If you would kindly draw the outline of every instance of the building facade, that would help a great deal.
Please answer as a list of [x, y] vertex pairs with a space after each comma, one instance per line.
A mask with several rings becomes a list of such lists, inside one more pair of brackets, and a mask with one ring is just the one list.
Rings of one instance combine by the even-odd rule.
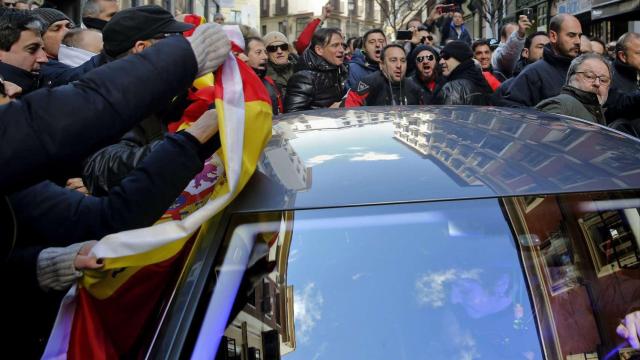
[[[320, 16], [325, 2], [312, 2], [300, 0], [260, 0], [260, 33], [264, 35], [272, 31], [278, 31], [286, 35], [290, 42], [294, 42], [310, 21]], [[383, 27], [380, 7], [375, 0], [331, 0], [334, 10], [333, 14], [325, 21], [324, 26], [340, 28], [347, 37], [359, 36], [369, 29]]]

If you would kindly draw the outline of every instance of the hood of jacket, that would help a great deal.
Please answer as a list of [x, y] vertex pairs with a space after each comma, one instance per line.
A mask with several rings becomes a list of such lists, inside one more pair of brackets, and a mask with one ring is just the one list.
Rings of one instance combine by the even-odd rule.
[[38, 88], [40, 83], [39, 79], [39, 75], [11, 65], [4, 63], [0, 63], [0, 74], [5, 80], [13, 83], [21, 87], [22, 91], [21, 96], [26, 94]]
[[449, 82], [460, 79], [464, 79], [469, 81], [473, 83], [480, 90], [489, 94], [493, 92], [493, 91], [485, 79], [479, 66], [477, 66], [473, 59], [470, 59], [465, 61], [460, 64], [451, 72], [447, 78], [447, 82]]
[[323, 58], [317, 54], [309, 46], [303, 53], [296, 67], [295, 71], [308, 70], [323, 72], [339, 70], [343, 65], [337, 66], [328, 62]]
[[365, 52], [358, 48], [354, 53], [350, 61], [349, 60], [349, 65], [356, 64], [360, 66], [368, 69], [372, 71], [376, 71], [379, 70], [379, 64], [373, 60], [368, 57]]
[[555, 67], [560, 67], [568, 69], [573, 58], [570, 58], [556, 53], [553, 49], [550, 42], [544, 46], [543, 53], [543, 59]]

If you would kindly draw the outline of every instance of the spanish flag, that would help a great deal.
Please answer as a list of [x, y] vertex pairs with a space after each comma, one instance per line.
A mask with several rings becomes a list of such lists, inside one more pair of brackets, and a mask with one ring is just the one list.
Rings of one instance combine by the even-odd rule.
[[[103, 259], [104, 266], [101, 271], [85, 272], [80, 282], [71, 289], [63, 301], [43, 357], [47, 359], [108, 359], [138, 357], [145, 352], [142, 346], [155, 329], [149, 328], [161, 308], [163, 297], [175, 283], [193, 242], [210, 226], [215, 226], [215, 217], [244, 187], [253, 173], [263, 149], [271, 136], [272, 116], [269, 96], [261, 81], [248, 66], [230, 55], [215, 75], [216, 83], [201, 94], [210, 94], [209, 101], [214, 102], [219, 121], [221, 148], [206, 162], [203, 172], [194, 178], [182, 194], [160, 220], [151, 227], [112, 234], [101, 239], [92, 251], [99, 258]], [[207, 109], [201, 106], [200, 114]]]

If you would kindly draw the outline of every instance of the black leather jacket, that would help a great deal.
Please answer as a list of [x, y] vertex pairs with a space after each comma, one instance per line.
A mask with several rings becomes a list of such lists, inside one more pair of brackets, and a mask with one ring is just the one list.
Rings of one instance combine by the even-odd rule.
[[321, 108], [326, 108], [341, 100], [345, 93], [344, 89], [347, 76], [346, 68], [342, 65], [337, 66], [329, 63], [323, 58], [318, 55], [309, 47], [303, 54], [299, 62], [296, 67], [296, 71], [288, 82], [284, 105], [285, 112], [291, 112]]
[[434, 91], [433, 103], [440, 105], [488, 105], [490, 96], [493, 92], [484, 78], [479, 67], [475, 65], [474, 60], [467, 60], [456, 67], [449, 75], [446, 82], [439, 84]]

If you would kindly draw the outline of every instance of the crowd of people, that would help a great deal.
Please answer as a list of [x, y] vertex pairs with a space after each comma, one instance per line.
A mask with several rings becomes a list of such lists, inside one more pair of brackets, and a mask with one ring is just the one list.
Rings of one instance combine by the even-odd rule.
[[[219, 13], [209, 25], [196, 15], [174, 16], [159, 6], [149, 5], [120, 10], [114, 0], [88, 0], [83, 7], [82, 24], [76, 24], [64, 13], [31, 0], [4, 0], [0, 13], [0, 133], [2, 140], [0, 187], [0, 229], [5, 287], [12, 293], [4, 310], [13, 331], [2, 339], [6, 349], [17, 349], [27, 357], [40, 355], [48, 335], [62, 294], [88, 269], [100, 269], [100, 260], [89, 255], [95, 240], [114, 232], [151, 225], [162, 215], [218, 146], [216, 112], [208, 111], [187, 129], [169, 133], [169, 124], [178, 120], [188, 103], [194, 80], [217, 69], [233, 48], [221, 27], [225, 20]], [[640, 34], [629, 32], [619, 37], [612, 48], [599, 39], [586, 37], [577, 18], [564, 13], [551, 18], [548, 32], [532, 31], [532, 21], [525, 16], [501, 26], [498, 39], [472, 39], [460, 10], [438, 4], [426, 20], [413, 19], [405, 25], [411, 39], [390, 41], [382, 29], [368, 29], [362, 36], [346, 39], [340, 29], [321, 27], [334, 10], [326, 4], [321, 17], [310, 22], [292, 45], [281, 32], [270, 32], [261, 37], [255, 30], [243, 26], [244, 48], [233, 53], [252, 68], [270, 96], [274, 115], [311, 109], [387, 105], [488, 105], [529, 108], [576, 117], [637, 134], [640, 130], [632, 111], [639, 108]], [[621, 327], [618, 331], [638, 346], [636, 326]], [[636, 313], [628, 314], [629, 322], [640, 322]]]

